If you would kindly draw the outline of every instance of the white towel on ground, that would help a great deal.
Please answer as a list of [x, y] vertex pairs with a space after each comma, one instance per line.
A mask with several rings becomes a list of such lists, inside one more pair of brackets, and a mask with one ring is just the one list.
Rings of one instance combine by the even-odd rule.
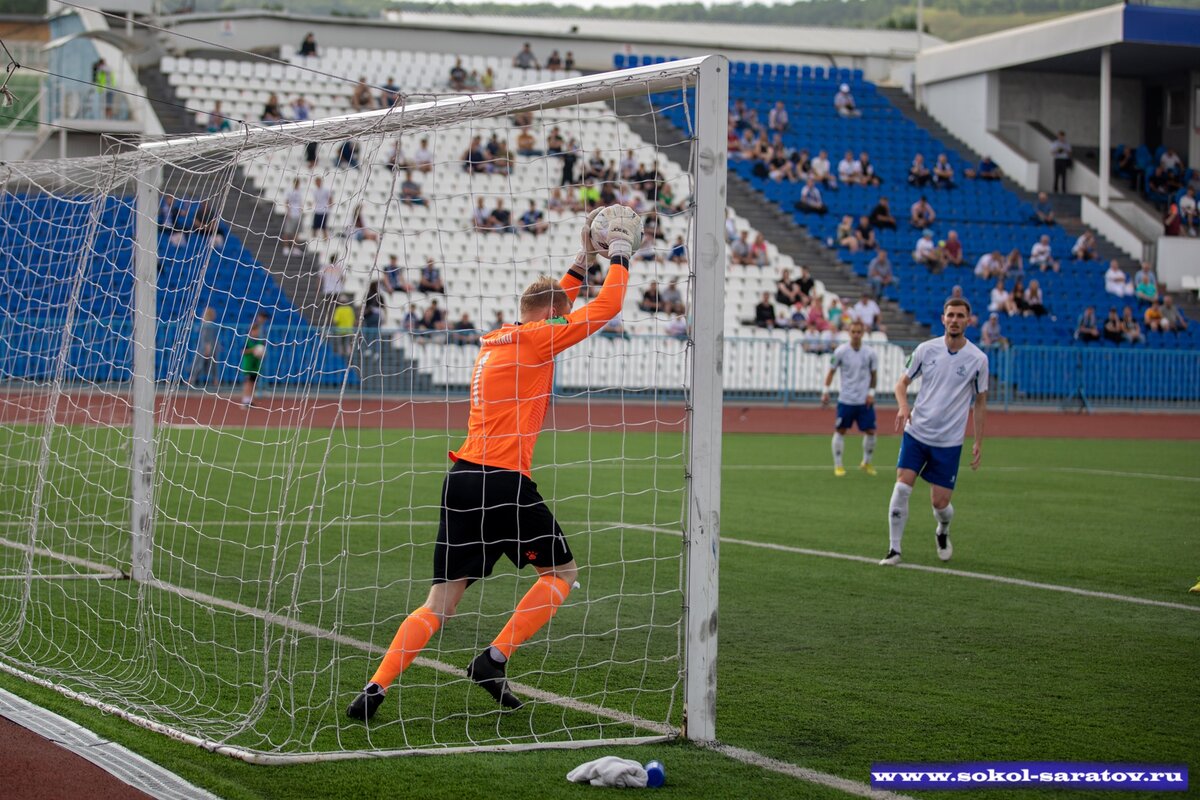
[[567, 774], [567, 779], [572, 782], [581, 783], [589, 782], [592, 786], [605, 786], [623, 788], [645, 788], [647, 784], [647, 774], [642, 765], [635, 761], [612, 756], [606, 756], [580, 765]]

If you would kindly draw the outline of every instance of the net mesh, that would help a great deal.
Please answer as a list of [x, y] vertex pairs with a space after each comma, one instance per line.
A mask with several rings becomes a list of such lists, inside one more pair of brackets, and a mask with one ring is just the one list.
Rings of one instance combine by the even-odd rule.
[[[331, 121], [241, 128], [92, 159], [6, 164], [0, 210], [5, 304], [0, 322], [0, 438], [8, 454], [0, 481], [0, 663], [203, 743], [285, 756], [510, 746], [553, 746], [671, 734], [679, 729], [689, 334], [686, 309], [695, 281], [688, 257], [694, 208], [692, 138], [659, 133], [647, 103], [663, 88], [685, 89], [695, 72], [666, 65], [660, 70], [471, 96], [407, 96], [387, 108]], [[468, 386], [480, 333], [516, 318], [516, 297], [539, 274], [561, 275], [574, 258], [587, 209], [614, 201], [634, 205], [647, 219], [647, 244], [635, 257], [626, 305], [618, 322], [559, 357], [551, 407], [532, 475], [563, 526], [580, 567], [580, 584], [551, 623], [513, 657], [508, 673], [527, 710], [507, 715], [465, 677], [463, 668], [498, 632], [533, 579], [502, 560], [492, 577], [475, 583], [415, 664], [401, 678], [370, 728], [345, 718], [345, 707], [367, 680], [403, 617], [421, 603], [429, 585], [446, 453], [462, 443]], [[150, 580], [131, 581], [131, 486], [135, 274], [139, 259], [154, 258], [156, 395]], [[209, 80], [180, 61], [172, 78], [184, 96], [199, 86], [237, 112], [246, 86]], [[270, 80], [280, 93], [320, 92], [289, 71]], [[159, 208], [138, 208], [135, 197], [150, 182]], [[579, 301], [593, 294], [607, 264], [599, 260]], [[153, 253], [137, 246], [139, 226], [152, 226]], [[516, 85], [524, 76], [501, 68], [496, 81]], [[654, 281], [658, 302], [642, 303]]]

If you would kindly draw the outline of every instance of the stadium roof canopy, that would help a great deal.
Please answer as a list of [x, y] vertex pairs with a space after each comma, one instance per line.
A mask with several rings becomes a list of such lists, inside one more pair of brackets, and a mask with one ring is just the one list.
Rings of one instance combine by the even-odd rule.
[[935, 83], [974, 74], [1015, 67], [1030, 71], [1091, 74], [1100, 72], [1103, 49], [1110, 48], [1113, 74], [1134, 79], [1194, 69], [1200, 64], [1200, 9], [1190, 9], [1120, 4], [926, 49], [916, 59], [917, 84]]

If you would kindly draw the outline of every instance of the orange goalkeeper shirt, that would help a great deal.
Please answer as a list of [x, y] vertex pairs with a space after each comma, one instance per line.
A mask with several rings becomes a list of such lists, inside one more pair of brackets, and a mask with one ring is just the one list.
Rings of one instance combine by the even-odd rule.
[[[470, 409], [467, 438], [459, 449], [450, 453], [451, 459], [517, 471], [530, 475], [534, 447], [540, 434], [552, 391], [554, 358], [558, 353], [578, 343], [599, 330], [621, 311], [629, 278], [627, 267], [613, 262], [599, 294], [594, 300], [565, 316], [519, 325], [507, 325], [482, 337], [480, 352], [473, 368], [470, 387]], [[580, 289], [580, 281], [568, 274], [560, 282], [572, 304]]]

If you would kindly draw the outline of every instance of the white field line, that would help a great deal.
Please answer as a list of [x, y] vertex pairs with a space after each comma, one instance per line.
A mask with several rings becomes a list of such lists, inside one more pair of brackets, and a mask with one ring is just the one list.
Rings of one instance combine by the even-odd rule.
[[913, 800], [910, 796], [873, 788], [869, 785], [802, 767], [789, 763], [770, 758], [758, 753], [718, 742], [707, 745], [707, 748], [740, 762], [809, 782], [840, 790], [849, 794], [874, 800]]

